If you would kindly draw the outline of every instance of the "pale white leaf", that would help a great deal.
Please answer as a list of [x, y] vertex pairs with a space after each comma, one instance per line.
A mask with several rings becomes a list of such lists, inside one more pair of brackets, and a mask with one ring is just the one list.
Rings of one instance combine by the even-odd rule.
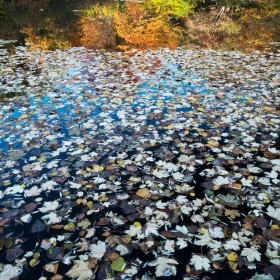
[[121, 245], [118, 245], [115, 249], [120, 252], [120, 255], [123, 256], [129, 254], [130, 252], [126, 246], [119, 244]]
[[164, 250], [169, 252], [173, 252], [175, 251], [174, 247], [175, 249], [175, 241], [173, 240], [166, 240], [164, 247]]
[[15, 278], [17, 276], [21, 274], [22, 270], [20, 267], [14, 266], [10, 264], [6, 264], [0, 274], [0, 280], [11, 280]]
[[181, 249], [186, 248], [188, 245], [186, 241], [185, 242], [183, 238], [178, 238], [176, 242], [176, 244], [180, 250]]
[[216, 227], [213, 229], [209, 229], [209, 233], [211, 237], [216, 238], [224, 238], [225, 236], [223, 232], [223, 229], [220, 227]]
[[270, 205], [269, 205], [267, 209], [268, 211], [267, 210], [266, 214], [273, 218], [278, 219], [276, 220], [280, 220], [280, 208], [275, 208]]
[[262, 253], [258, 252], [257, 247], [253, 246], [250, 247], [252, 248], [244, 248], [241, 253], [241, 257], [242, 256], [246, 257], [249, 262], [253, 262], [254, 260], [261, 261], [261, 254]]
[[226, 250], [232, 250], [236, 251], [241, 249], [240, 248], [239, 246], [242, 244], [237, 240], [232, 239], [228, 241], [225, 241], [227, 242], [223, 245]]
[[53, 211], [57, 209], [59, 205], [58, 201], [54, 200], [56, 201], [46, 202], [44, 202], [43, 207], [39, 208], [39, 211], [44, 213], [49, 211]]
[[58, 216], [56, 213], [52, 212], [47, 215], [43, 215], [45, 216], [41, 217], [42, 220], [48, 220], [48, 225], [50, 225], [54, 224], [59, 223], [61, 222], [61, 218], [59, 217]]
[[209, 270], [210, 268], [210, 263], [211, 263], [209, 259], [203, 256], [204, 257], [194, 254], [193, 254], [192, 258], [191, 258], [189, 263], [190, 265], [194, 265], [195, 270], [200, 270], [204, 269], [205, 270]]
[[156, 277], [159, 277], [164, 276], [165, 273], [168, 269], [174, 275], [176, 275], [177, 270], [175, 265], [179, 264], [178, 263], [177, 261], [171, 258], [158, 257], [157, 259], [152, 261], [153, 262], [148, 263], [149, 266], [156, 266], [156, 273], [155, 271]]
[[97, 244], [94, 244], [90, 245], [89, 249], [91, 252], [90, 251], [90, 256], [98, 259], [101, 259], [104, 255], [106, 251], [106, 246], [105, 242], [99, 241], [98, 240]]

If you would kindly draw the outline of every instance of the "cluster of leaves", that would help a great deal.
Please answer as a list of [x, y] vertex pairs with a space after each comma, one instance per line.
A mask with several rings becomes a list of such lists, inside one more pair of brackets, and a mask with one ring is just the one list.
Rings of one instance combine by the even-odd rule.
[[[279, 55], [256, 52], [248, 55], [235, 52], [195, 51], [160, 49], [156, 51], [134, 51], [123, 53], [93, 52], [78, 47], [67, 51], [36, 53], [19, 49], [16, 54], [3, 61], [1, 68], [3, 78], [14, 81], [1, 86], [7, 92], [19, 86], [30, 93], [0, 104], [2, 143], [0, 193], [1, 204], [0, 243], [2, 268], [0, 279], [12, 279], [22, 273], [19, 277], [25, 279], [38, 270], [52, 280], [66, 277], [82, 280], [91, 279], [175, 276], [195, 276], [212, 271], [218, 272], [227, 268], [237, 275], [248, 269], [251, 276], [257, 271], [277, 277], [279, 261], [280, 231], [279, 194], [280, 151], [274, 145], [279, 136], [279, 113], [277, 106], [279, 99]], [[14, 66], [23, 57], [28, 60], [29, 69]], [[28, 85], [21, 85], [22, 75], [27, 77]], [[263, 271], [262, 262], [266, 263]]]
[[[100, 6], [94, 6], [89, 9], [95, 11], [92, 16], [89, 16], [89, 10], [85, 11], [86, 17], [82, 17], [82, 37], [81, 41], [83, 45], [94, 47], [100, 47], [101, 44], [103, 48], [109, 48], [119, 41], [118, 48], [123, 50], [133, 48], [143, 49], [150, 48], [154, 49], [161, 46], [165, 46], [171, 48], [177, 47], [183, 38], [184, 29], [175, 23], [175, 20], [186, 16], [194, 6], [194, 3], [182, 0], [178, 1], [168, 0], [169, 1], [156, 0], [152, 1], [144, 1], [140, 3], [134, 2], [125, 2], [125, 9], [114, 6], [116, 8]], [[98, 46], [95, 43], [97, 37], [102, 39]]]

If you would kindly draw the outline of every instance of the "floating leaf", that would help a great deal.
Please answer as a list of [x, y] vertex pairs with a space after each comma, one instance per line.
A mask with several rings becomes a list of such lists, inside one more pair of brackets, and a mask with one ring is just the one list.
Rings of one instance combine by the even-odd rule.
[[120, 257], [118, 259], [113, 261], [111, 265], [111, 267], [114, 271], [121, 272], [124, 270], [126, 262], [125, 264], [125, 262], [124, 258]]
[[[231, 252], [231, 253], [227, 255], [227, 258], [228, 260], [233, 262], [237, 261], [238, 257], [238, 256], [235, 252]], [[236, 268], [235, 266], [234, 270]]]
[[144, 189], [139, 189], [136, 194], [137, 195], [143, 198], [147, 198], [151, 197], [151, 195], [148, 188], [142, 188]]
[[6, 253], [6, 259], [10, 262], [14, 261], [17, 257], [21, 256], [24, 252], [25, 251], [21, 248], [14, 248], [12, 249], [8, 249]]
[[46, 229], [46, 225], [39, 220], [37, 219], [33, 225], [32, 224], [31, 232], [34, 233], [40, 232], [45, 230]]

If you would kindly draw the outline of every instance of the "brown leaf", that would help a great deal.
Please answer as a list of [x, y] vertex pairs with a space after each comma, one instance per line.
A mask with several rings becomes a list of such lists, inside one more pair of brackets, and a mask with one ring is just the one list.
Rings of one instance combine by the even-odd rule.
[[59, 280], [63, 279], [63, 276], [58, 274], [56, 274], [49, 279], [54, 280]]
[[249, 230], [249, 231], [253, 230], [253, 228], [252, 223], [248, 222], [247, 222], [242, 225], [244, 229]]
[[110, 248], [108, 248], [104, 256], [104, 260], [108, 262], [108, 261], [112, 261], [116, 260], [119, 256], [119, 254], [114, 250]]
[[258, 228], [265, 227], [269, 227], [270, 225], [268, 221], [269, 220], [267, 220], [263, 217], [260, 216], [254, 219], [254, 224], [253, 222], [254, 227]]
[[252, 241], [253, 244], [258, 245], [267, 244], [267, 240], [261, 235], [257, 234], [253, 236]]
[[173, 233], [169, 231], [161, 231], [160, 234], [168, 238], [176, 238], [176, 235]]
[[233, 220], [235, 217], [240, 217], [240, 214], [238, 210], [232, 210], [226, 209], [225, 214], [226, 216], [230, 216]]
[[110, 218], [105, 217], [103, 218], [104, 217], [98, 219], [100, 220], [97, 222], [98, 227], [99, 226], [103, 226], [107, 225], [110, 221]]
[[59, 229], [63, 228], [63, 225], [56, 224], [56, 225], [49, 226], [51, 227], [49, 228], [55, 229]]

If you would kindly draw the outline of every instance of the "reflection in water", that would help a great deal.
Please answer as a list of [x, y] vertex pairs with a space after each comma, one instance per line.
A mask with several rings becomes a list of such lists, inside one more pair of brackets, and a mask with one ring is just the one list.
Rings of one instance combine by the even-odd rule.
[[79, 29], [79, 23], [80, 11], [89, 7], [94, 4], [99, 4], [112, 3], [113, 1], [82, 0], [78, 1], [72, 0], [51, 0], [45, 1], [35, 0], [20, 0], [16, 1], [11, 0], [0, 1], [0, 38], [10, 40], [18, 40], [19, 43], [23, 43], [24, 39], [28, 37], [35, 42], [39, 41], [43, 41], [42, 49], [45, 44], [50, 44], [50, 49], [63, 48], [70, 46], [77, 46], [81, 35]]

